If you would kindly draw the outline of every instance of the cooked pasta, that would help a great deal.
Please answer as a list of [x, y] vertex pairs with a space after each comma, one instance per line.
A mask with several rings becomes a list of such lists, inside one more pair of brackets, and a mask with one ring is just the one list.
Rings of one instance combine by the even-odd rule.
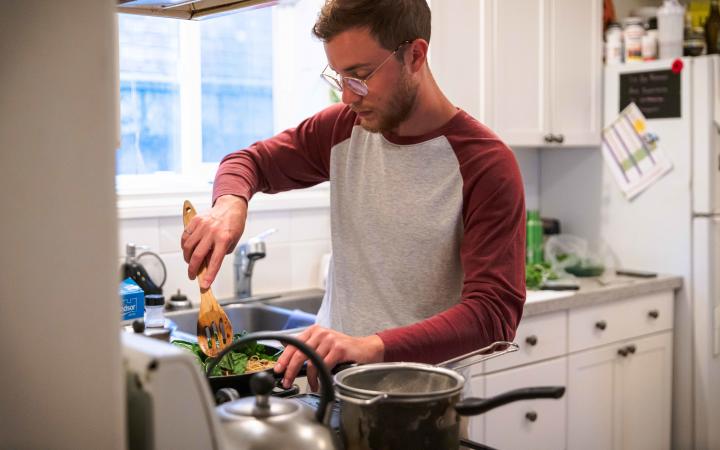
[[259, 358], [256, 354], [249, 357], [245, 371], [245, 373], [250, 373], [264, 370], [272, 368], [276, 363], [275, 361]]

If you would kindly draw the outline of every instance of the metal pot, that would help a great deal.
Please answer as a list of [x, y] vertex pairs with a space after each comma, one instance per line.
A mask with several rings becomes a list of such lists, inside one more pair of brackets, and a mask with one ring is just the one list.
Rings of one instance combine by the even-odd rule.
[[[464, 367], [516, 350], [518, 345], [499, 341], [490, 346], [437, 365], [413, 363], [382, 363], [357, 366], [338, 373], [335, 377], [336, 397], [341, 400], [340, 421], [342, 438], [346, 450], [367, 449], [377, 450], [402, 448], [423, 449], [457, 449], [460, 445], [460, 416], [476, 415], [516, 400], [543, 398], [560, 398], [564, 393], [564, 387], [538, 387], [515, 390], [488, 399], [472, 398], [460, 399], [465, 381], [461, 375], [445, 366]], [[478, 354], [485, 355], [461, 365], [457, 362]], [[506, 347], [504, 351], [489, 353], [501, 346]]]

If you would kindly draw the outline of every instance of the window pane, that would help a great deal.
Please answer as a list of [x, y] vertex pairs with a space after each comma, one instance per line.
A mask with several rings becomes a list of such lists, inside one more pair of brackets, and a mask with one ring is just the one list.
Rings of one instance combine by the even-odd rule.
[[222, 17], [201, 23], [202, 142], [202, 162], [217, 162], [224, 156], [232, 151], [246, 147], [258, 140], [271, 136], [273, 132], [272, 8], [260, 8]]
[[179, 117], [178, 46], [178, 22], [165, 19], [119, 14], [120, 68], [121, 146], [117, 154], [117, 174], [144, 174], [159, 171], [178, 171], [180, 122]]

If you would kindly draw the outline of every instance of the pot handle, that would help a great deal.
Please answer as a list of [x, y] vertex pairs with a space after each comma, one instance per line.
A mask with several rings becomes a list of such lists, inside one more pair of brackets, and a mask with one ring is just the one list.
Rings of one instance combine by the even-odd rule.
[[511, 352], [517, 351], [519, 347], [516, 343], [504, 341], [497, 341], [485, 347], [436, 364], [437, 367], [445, 367], [449, 369], [455, 370], [470, 366]]
[[465, 416], [479, 415], [497, 407], [516, 401], [524, 400], [550, 398], [555, 399], [561, 398], [564, 394], [565, 390], [565, 386], [548, 386], [546, 387], [538, 387], [522, 388], [506, 392], [486, 399], [476, 398], [467, 398], [456, 404], [455, 409], [460, 415]]
[[346, 402], [362, 406], [371, 405], [383, 400], [387, 399], [388, 395], [386, 394], [381, 394], [376, 396], [369, 399], [360, 399], [344, 395], [339, 392], [335, 393], [336, 398]]
[[222, 358], [227, 354], [240, 346], [252, 341], [267, 340], [275, 340], [287, 345], [291, 345], [296, 347], [311, 360], [318, 370], [322, 393], [316, 413], [316, 417], [319, 423], [324, 423], [325, 416], [328, 405], [334, 401], [335, 397], [332, 378], [329, 370], [317, 353], [311, 349], [308, 345], [296, 338], [285, 334], [277, 333], [269, 333], [259, 332], [245, 335], [224, 348], [214, 359], [207, 365], [206, 375], [209, 377], [213, 369]]

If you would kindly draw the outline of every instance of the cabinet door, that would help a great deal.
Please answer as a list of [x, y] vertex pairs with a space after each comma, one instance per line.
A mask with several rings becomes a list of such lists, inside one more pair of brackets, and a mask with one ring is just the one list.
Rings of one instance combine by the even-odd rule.
[[[468, 417], [469, 422], [468, 431], [468, 436], [471, 441], [479, 443], [483, 443], [485, 440], [485, 415], [479, 415], [477, 416], [472, 416]], [[470, 392], [465, 392], [465, 397], [470, 396], [483, 398], [485, 389], [485, 376], [473, 376], [470, 380]]]
[[548, 73], [548, 59], [547, 0], [486, 0], [482, 8], [483, 27], [486, 31], [480, 60], [485, 75], [483, 91], [485, 95], [483, 99], [484, 117], [488, 125], [510, 146], [536, 146], [544, 144], [544, 137], [549, 129], [547, 114]]
[[[508, 450], [519, 449], [550, 449], [555, 450], [565, 448], [565, 427], [566, 401], [563, 397], [559, 399], [530, 400], [511, 403], [485, 413], [485, 444], [491, 447]], [[567, 386], [567, 358], [563, 357], [485, 376], [485, 385], [486, 398], [519, 388], [539, 386]]]
[[562, 146], [586, 146], [600, 145], [602, 71], [602, 28], [602, 2], [598, 0], [549, 0], [550, 60], [550, 128], [553, 135], [563, 137]]
[[672, 375], [672, 332], [666, 332], [653, 336], [624, 341], [571, 355], [568, 362], [568, 449], [618, 449], [665, 449], [670, 447]]
[[616, 448], [639, 450], [661, 450], [670, 448], [671, 436], [672, 358], [672, 333], [668, 332], [663, 334], [630, 341], [627, 346], [633, 346], [634, 352], [618, 361], [621, 368], [622, 377], [618, 385], [621, 411], [619, 415], [621, 419], [617, 424], [619, 435], [615, 440]]

